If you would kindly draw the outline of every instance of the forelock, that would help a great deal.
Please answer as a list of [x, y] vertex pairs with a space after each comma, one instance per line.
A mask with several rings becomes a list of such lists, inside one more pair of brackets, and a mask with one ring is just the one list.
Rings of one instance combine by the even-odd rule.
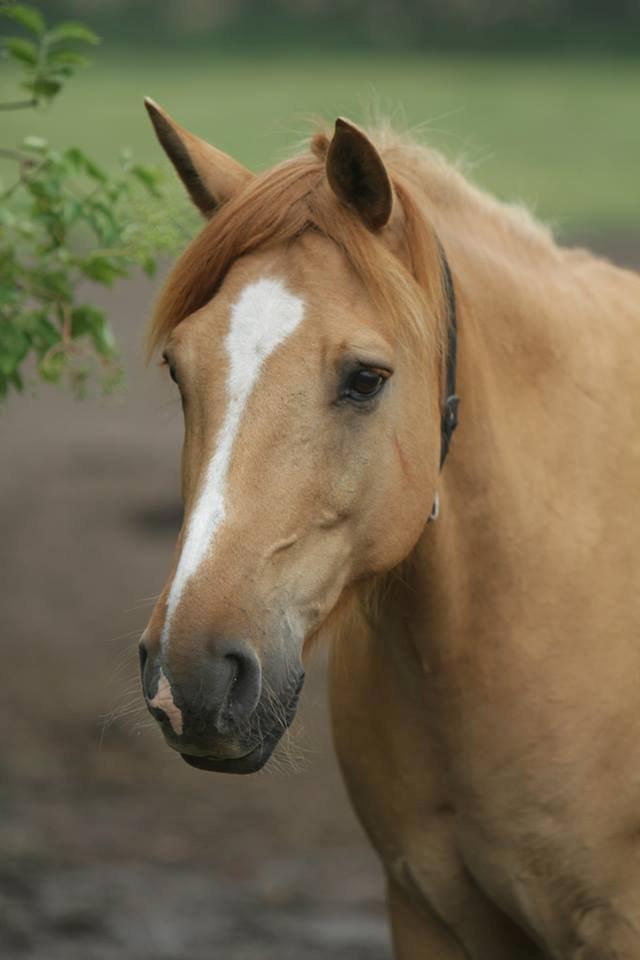
[[375, 306], [384, 313], [399, 339], [441, 345], [442, 333], [440, 319], [443, 315], [439, 265], [432, 232], [401, 178], [390, 172], [396, 195], [402, 208], [412, 269], [408, 269], [380, 238], [363, 225], [357, 214], [337, 199], [326, 182], [324, 161], [329, 141], [325, 133], [319, 132], [311, 139], [308, 152], [287, 161], [254, 178], [234, 197], [221, 206], [177, 261], [160, 296], [149, 331], [149, 353], [161, 347], [177, 325], [212, 299], [233, 263], [239, 258], [252, 252], [290, 243], [306, 232], [315, 231], [337, 245], [362, 283]]

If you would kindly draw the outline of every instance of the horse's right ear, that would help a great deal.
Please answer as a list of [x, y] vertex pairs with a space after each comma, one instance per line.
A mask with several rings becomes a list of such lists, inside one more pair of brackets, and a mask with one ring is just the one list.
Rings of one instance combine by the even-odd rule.
[[253, 177], [252, 173], [228, 155], [207, 143], [180, 126], [157, 104], [151, 98], [145, 98], [144, 102], [159, 141], [198, 209], [207, 217], [211, 216], [219, 204], [235, 195]]
[[325, 163], [327, 178], [333, 191], [342, 202], [356, 211], [370, 231], [377, 231], [384, 227], [391, 215], [393, 203], [392, 187], [382, 159], [371, 142], [362, 130], [343, 118], [337, 118], [334, 135], [328, 147]]

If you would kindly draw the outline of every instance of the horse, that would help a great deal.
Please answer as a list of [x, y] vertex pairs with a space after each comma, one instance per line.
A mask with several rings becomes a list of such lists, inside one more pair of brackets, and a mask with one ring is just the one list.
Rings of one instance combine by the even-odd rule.
[[494, 200], [434, 151], [387, 127], [367, 131], [344, 119], [314, 134], [304, 151], [258, 175], [180, 126], [152, 100], [146, 103], [157, 137], [206, 223], [170, 272], [152, 318], [149, 349], [159, 351], [181, 395], [185, 425], [182, 471], [184, 517], [170, 575], [139, 644], [145, 701], [170, 746], [197, 769], [246, 775], [263, 767], [295, 714], [311, 645], [330, 644], [330, 699], [335, 746], [350, 798], [384, 868], [395, 955], [400, 960], [623, 960], [640, 959], [640, 607], [637, 498], [640, 487], [640, 277], [582, 250], [564, 248], [526, 210]]

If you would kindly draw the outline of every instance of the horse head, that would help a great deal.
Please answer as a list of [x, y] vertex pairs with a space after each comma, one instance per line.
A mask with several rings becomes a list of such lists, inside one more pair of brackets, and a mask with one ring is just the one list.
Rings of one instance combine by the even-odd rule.
[[352, 123], [338, 119], [332, 136], [316, 134], [310, 151], [256, 177], [230, 157], [182, 129], [152, 102], [146, 103], [160, 141], [207, 223], [177, 264], [165, 287], [153, 322], [152, 346], [160, 349], [180, 393], [185, 424], [182, 470], [184, 517], [172, 570], [140, 643], [144, 695], [169, 744], [190, 763], [205, 770], [247, 773], [261, 768], [293, 718], [302, 683], [304, 648], [360, 585], [398, 566], [416, 544], [431, 509], [438, 477], [446, 299], [438, 240], [411, 197], [410, 179], [388, 168], [372, 141]]

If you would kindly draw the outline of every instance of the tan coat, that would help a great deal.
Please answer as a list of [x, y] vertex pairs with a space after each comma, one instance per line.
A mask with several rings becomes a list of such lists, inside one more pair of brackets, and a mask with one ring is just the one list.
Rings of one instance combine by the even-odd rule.
[[[298, 611], [301, 644], [324, 635], [333, 643], [331, 693], [337, 751], [353, 803], [385, 865], [397, 960], [640, 959], [640, 563], [638, 553], [640, 470], [640, 277], [580, 251], [563, 250], [523, 212], [506, 208], [478, 191], [431, 153], [387, 135], [378, 152], [356, 127], [339, 125], [332, 141], [316, 137], [313, 155], [256, 183], [160, 113], [153, 121], [179, 173], [184, 176], [184, 148], [199, 179], [193, 197], [208, 214], [228, 180], [230, 198], [179, 264], [160, 305], [153, 341], [198, 344], [206, 351], [206, 330], [224, 329], [223, 305], [267, 267], [279, 271], [308, 303], [309, 325], [284, 345], [264, 379], [264, 398], [283, 430], [263, 448], [260, 408], [252, 406], [242, 451], [234, 462], [233, 513], [176, 616], [177, 632], [164, 662], [184, 666], [195, 625], [239, 623], [229, 604], [242, 609], [264, 670], [277, 628], [258, 627], [282, 583], [294, 599], [306, 578], [315, 585]], [[375, 412], [349, 426], [351, 441], [335, 439], [345, 420], [314, 420], [310, 389], [315, 356], [333, 357], [367, 329], [376, 342], [390, 380]], [[458, 300], [460, 424], [442, 474], [437, 471], [444, 337], [436, 235], [447, 254]], [[186, 409], [188, 434], [209, 438], [220, 425], [204, 403]], [[205, 465], [191, 444], [185, 456], [187, 508]], [[157, 651], [170, 579], [145, 636]], [[277, 576], [267, 580], [264, 560], [280, 535], [295, 538], [278, 547]], [[279, 198], [289, 212], [279, 226], [263, 212]], [[284, 397], [291, 376], [306, 413]], [[436, 491], [442, 505], [436, 523], [425, 523]], [[410, 350], [423, 351], [419, 365], [405, 359]], [[417, 348], [416, 325], [431, 329]], [[177, 154], [166, 129], [184, 145]], [[195, 310], [200, 320], [178, 327]], [[199, 383], [208, 379], [200, 358]]]

